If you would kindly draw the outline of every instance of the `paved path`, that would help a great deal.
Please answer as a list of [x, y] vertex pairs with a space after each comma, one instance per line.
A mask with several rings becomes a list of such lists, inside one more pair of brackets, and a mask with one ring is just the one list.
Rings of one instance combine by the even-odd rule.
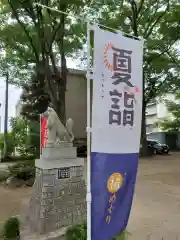
[[159, 160], [155, 159], [148, 161], [141, 161], [139, 166], [139, 170], [136, 187], [135, 196], [133, 203], [131, 214], [128, 226], [128, 231], [132, 234], [128, 239], [137, 240], [143, 240], [147, 239], [152, 240], [180, 240], [180, 154], [175, 156], [165, 157], [159, 157]]

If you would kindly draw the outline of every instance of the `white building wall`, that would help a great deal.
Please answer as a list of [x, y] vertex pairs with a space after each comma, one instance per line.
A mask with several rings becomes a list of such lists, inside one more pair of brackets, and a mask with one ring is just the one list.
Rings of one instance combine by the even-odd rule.
[[157, 113], [157, 105], [155, 104], [153, 105], [149, 105], [151, 106], [147, 107], [146, 111], [146, 115], [149, 116], [158, 114]]
[[176, 98], [175, 100], [175, 95], [173, 94], [168, 94], [164, 97], [165, 98], [160, 100], [160, 98], [157, 105], [157, 110], [158, 116], [156, 116], [160, 119], [168, 117], [170, 117], [171, 119], [172, 115], [172, 114], [168, 112], [166, 105], [166, 103], [164, 101], [165, 99], [169, 101], [177, 102]]
[[147, 133], [152, 132], [161, 132], [162, 130], [158, 126], [157, 122], [160, 120], [162, 120], [164, 118], [172, 118], [172, 114], [168, 112], [166, 105], [165, 100], [173, 101], [176, 102], [175, 95], [173, 94], [167, 94], [166, 96], [156, 99], [156, 101], [154, 103], [148, 104], [146, 111], [146, 124], [147, 128], [146, 129]]
[[152, 115], [154, 116], [146, 116], [146, 125], [150, 125], [155, 124], [155, 123], [157, 120], [157, 115]]
[[21, 112], [21, 105], [22, 107], [20, 100], [19, 100], [16, 105], [15, 110], [15, 116], [18, 117], [22, 114], [20, 114]]

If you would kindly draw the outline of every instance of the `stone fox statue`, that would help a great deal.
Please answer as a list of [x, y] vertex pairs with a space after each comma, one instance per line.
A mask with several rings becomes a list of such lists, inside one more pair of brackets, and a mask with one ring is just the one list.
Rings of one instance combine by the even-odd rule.
[[73, 131], [72, 133], [73, 124], [73, 120], [70, 118], [68, 119], [66, 123], [66, 127], [64, 126], [59, 118], [53, 108], [49, 107], [48, 107], [46, 111], [42, 114], [43, 116], [48, 117], [47, 123], [48, 135], [48, 140], [47, 144], [52, 144], [64, 141], [69, 142], [73, 142], [74, 138]]

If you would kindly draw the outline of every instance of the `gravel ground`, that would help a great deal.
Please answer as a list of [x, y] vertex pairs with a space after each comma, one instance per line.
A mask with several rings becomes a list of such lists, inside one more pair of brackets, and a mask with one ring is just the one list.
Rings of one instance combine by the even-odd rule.
[[8, 217], [13, 216], [21, 214], [20, 213], [23, 209], [23, 202], [27, 202], [31, 193], [31, 188], [20, 188], [12, 189], [4, 188], [4, 186], [0, 186], [0, 222], [1, 222], [5, 221]]
[[128, 226], [128, 231], [132, 234], [128, 239], [139, 240], [143, 240], [147, 239], [152, 240], [176, 240], [180, 239], [180, 171], [180, 155], [173, 155], [171, 156], [162, 156], [154, 158], [151, 160], [142, 162], [142, 159], [140, 162], [136, 188], [132, 209]]

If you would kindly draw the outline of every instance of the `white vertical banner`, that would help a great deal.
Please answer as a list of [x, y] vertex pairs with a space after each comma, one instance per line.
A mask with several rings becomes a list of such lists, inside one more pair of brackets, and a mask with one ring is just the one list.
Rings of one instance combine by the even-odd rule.
[[95, 26], [94, 49], [94, 60], [93, 75], [94, 79], [93, 84], [93, 95], [92, 118], [92, 128], [96, 129], [92, 135], [92, 151], [96, 151], [97, 146], [99, 152], [117, 153], [122, 152], [126, 153], [139, 151], [139, 139], [137, 142], [137, 135], [139, 136], [141, 129], [142, 94], [142, 76], [143, 54], [143, 41], [125, 37], [122, 34], [105, 31]]

